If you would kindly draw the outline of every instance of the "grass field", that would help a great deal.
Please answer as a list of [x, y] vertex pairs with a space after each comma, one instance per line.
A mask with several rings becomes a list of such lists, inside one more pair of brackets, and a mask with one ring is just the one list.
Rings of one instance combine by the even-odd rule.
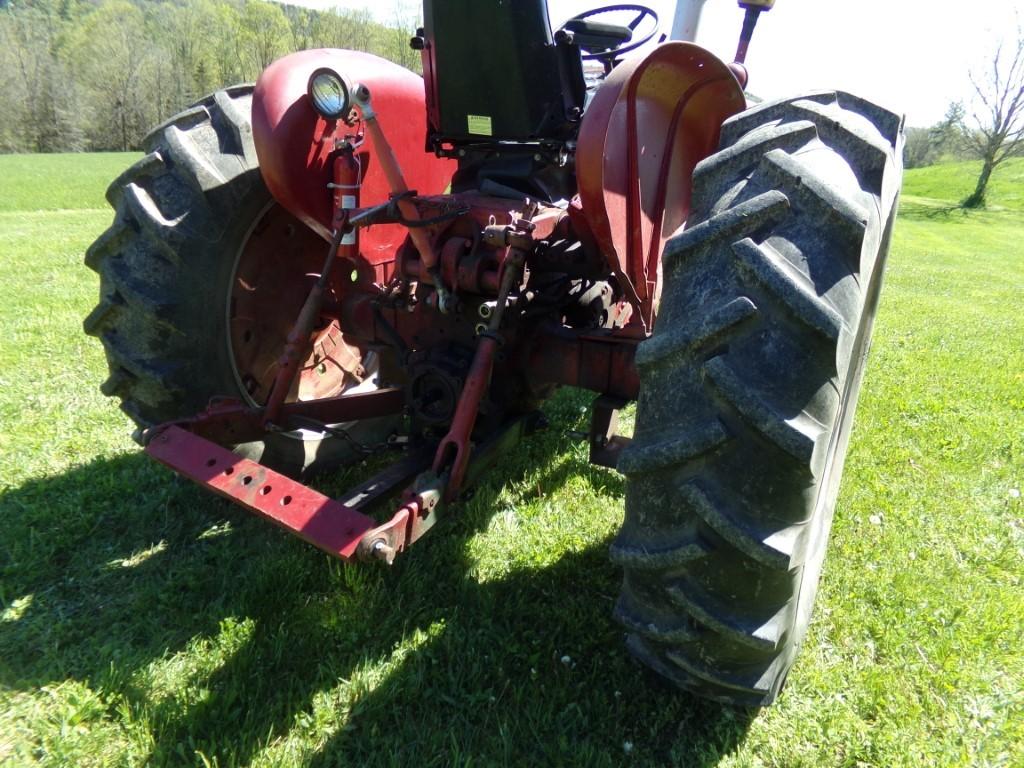
[[998, 171], [988, 211], [967, 215], [950, 207], [972, 189], [971, 166], [946, 166], [910, 171], [819, 602], [807, 644], [778, 706], [751, 716], [675, 693], [629, 661], [610, 615], [619, 577], [604, 553], [622, 517], [623, 482], [615, 473], [587, 465], [584, 447], [565, 435], [583, 425], [584, 395], [564, 391], [546, 408], [554, 426], [495, 471], [474, 498], [391, 569], [347, 568], [176, 478], [138, 454], [124, 416], [96, 390], [107, 370], [99, 343], [81, 334], [81, 322], [97, 297], [97, 277], [82, 265], [83, 250], [110, 223], [102, 189], [132, 158], [127, 155], [0, 157], [0, 764], [61, 766], [219, 765], [400, 766], [1024, 766], [1024, 380], [1024, 160]]

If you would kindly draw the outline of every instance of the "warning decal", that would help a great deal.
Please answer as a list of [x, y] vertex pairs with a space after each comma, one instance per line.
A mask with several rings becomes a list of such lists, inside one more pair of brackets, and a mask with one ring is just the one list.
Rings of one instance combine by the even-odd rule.
[[468, 134], [492, 136], [492, 121], [490, 116], [468, 115]]

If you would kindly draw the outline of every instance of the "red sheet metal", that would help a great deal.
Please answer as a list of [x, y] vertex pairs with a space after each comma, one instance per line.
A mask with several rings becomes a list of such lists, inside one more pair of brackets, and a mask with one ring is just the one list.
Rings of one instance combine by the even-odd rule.
[[582, 333], [558, 327], [540, 326], [534, 333], [530, 343], [523, 347], [517, 362], [525, 370], [530, 381], [578, 387], [627, 400], [636, 400], [639, 389], [639, 379], [634, 360], [636, 347], [641, 339], [623, 336], [624, 331], [612, 332], [595, 331]]
[[646, 329], [650, 330], [660, 294], [660, 255], [665, 242], [689, 216], [692, 169], [716, 148], [722, 121], [746, 107], [742, 89], [727, 66], [704, 49], [690, 43], [674, 42], [661, 45], [645, 57], [629, 60], [617, 66], [603, 83], [586, 111], [580, 130], [577, 155], [577, 177], [582, 208], [591, 231]]
[[[371, 89], [374, 108], [403, 169], [408, 186], [422, 194], [441, 194], [457, 166], [453, 161], [439, 158], [425, 152], [425, 102], [423, 78], [395, 64], [365, 52], [331, 49], [313, 49], [290, 54], [275, 61], [259, 76], [253, 98], [252, 109], [253, 138], [263, 177], [275, 199], [326, 240], [330, 238], [333, 197], [326, 185], [333, 180], [334, 142], [361, 132], [361, 126], [350, 127], [341, 121], [326, 121], [315, 112], [306, 93], [309, 77], [318, 68], [327, 67]], [[395, 253], [409, 232], [398, 224], [377, 225], [359, 233], [360, 256], [372, 266], [393, 262]], [[361, 201], [365, 206], [386, 202], [391, 189], [375, 154], [365, 143], [357, 155], [362, 170]]]
[[148, 454], [172, 469], [197, 483], [241, 505], [300, 537], [320, 549], [344, 560], [352, 559], [364, 534], [378, 525], [374, 520], [319, 493], [308, 487], [178, 427], [171, 426], [155, 436], [146, 449]]

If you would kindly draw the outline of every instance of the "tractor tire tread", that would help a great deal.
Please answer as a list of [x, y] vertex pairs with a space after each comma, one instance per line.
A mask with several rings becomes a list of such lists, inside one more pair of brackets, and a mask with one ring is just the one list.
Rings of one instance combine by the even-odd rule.
[[749, 237], [732, 244], [732, 249], [738, 260], [736, 265], [753, 280], [757, 282], [797, 319], [806, 324], [808, 328], [821, 334], [826, 342], [837, 343], [843, 330], [850, 332], [842, 316], [826, 299], [817, 294], [811, 281], [802, 273], [793, 267], [767, 242], [759, 244]]
[[716, 308], [705, 317], [696, 319], [691, 324], [668, 330], [659, 336], [650, 339], [639, 345], [635, 358], [636, 365], [641, 369], [651, 366], [664, 360], [707, 347], [723, 339], [738, 325], [752, 318], [757, 312], [757, 308], [748, 297], [740, 297], [720, 307]]
[[784, 615], [789, 609], [788, 604], [779, 607], [776, 612], [767, 617], [740, 615], [727, 609], [723, 602], [708, 598], [691, 580], [681, 579], [667, 587], [667, 593], [672, 603], [681, 608], [701, 626], [711, 629], [720, 637], [751, 649], [770, 658], [777, 651], [785, 633]]
[[653, 336], [638, 346], [636, 358], [641, 384], [633, 442], [622, 452], [618, 467], [627, 476], [626, 519], [611, 547], [611, 558], [625, 569], [623, 588], [614, 614], [628, 633], [628, 647], [641, 662], [683, 688], [707, 698], [742, 706], [768, 705], [777, 697], [805, 634], [835, 500], [830, 471], [841, 464], [888, 245], [888, 234], [899, 184], [902, 118], [846, 93], [829, 91], [761, 105], [725, 121], [720, 152], [697, 164], [693, 210], [687, 226], [667, 241], [663, 257], [664, 289]]
[[780, 408], [768, 401], [765, 395], [750, 387], [745, 377], [726, 361], [722, 355], [711, 359], [704, 366], [705, 379], [727, 409], [737, 414], [752, 430], [800, 463], [809, 463], [821, 433], [821, 426], [813, 422], [813, 418], [803, 413], [787, 419]]
[[[251, 86], [223, 90], [156, 127], [143, 141], [147, 153], [112, 182], [106, 195], [114, 210], [113, 223], [86, 252], [85, 263], [101, 276], [99, 303], [83, 322], [84, 332], [102, 340], [109, 362], [109, 376], [100, 388], [106, 394], [122, 398], [122, 408], [138, 425], [137, 439], [146, 427], [202, 409], [207, 404], [188, 399], [192, 366], [188, 364], [190, 346], [196, 342], [191, 324], [197, 308], [190, 281], [184, 276], [192, 267], [184, 260], [204, 258], [198, 251], [220, 235], [239, 191], [223, 192], [233, 178], [259, 173], [256, 165], [247, 165], [233, 157], [225, 161], [221, 157], [224, 144], [230, 145], [230, 155], [242, 151], [239, 138], [248, 135], [247, 99], [253, 90]], [[225, 127], [237, 120], [247, 124], [244, 130], [231, 131]]]
[[680, 490], [680, 495], [705, 525], [735, 548], [766, 567], [777, 570], [786, 571], [795, 566], [794, 557], [799, 539], [805, 528], [799, 524], [768, 527], [746, 508], [742, 499], [728, 499], [729, 493], [720, 488], [712, 492], [696, 482], [688, 482]]

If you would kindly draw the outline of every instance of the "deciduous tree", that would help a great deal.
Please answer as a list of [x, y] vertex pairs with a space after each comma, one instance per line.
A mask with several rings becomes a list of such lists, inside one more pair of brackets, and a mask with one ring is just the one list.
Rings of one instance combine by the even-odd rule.
[[4, 83], [0, 91], [0, 147], [15, 151], [51, 152], [81, 149], [81, 139], [76, 117], [77, 99], [76, 83], [68, 74], [57, 55], [57, 39], [63, 24], [58, 16], [36, 8], [28, 8], [17, 14], [4, 13], [0, 21], [0, 65], [4, 74]]
[[241, 31], [246, 53], [247, 79], [252, 79], [276, 59], [292, 48], [291, 28], [280, 5], [259, 0], [246, 0], [241, 15]]
[[965, 143], [975, 156], [982, 160], [982, 167], [973, 193], [962, 202], [965, 208], [983, 207], [987, 187], [993, 171], [1004, 161], [1024, 148], [1024, 31], [1018, 26], [1015, 39], [1002, 43], [997, 46], [986, 70], [971, 72], [971, 80], [975, 93], [971, 125], [965, 123], [963, 133]]
[[340, 47], [373, 52], [418, 69], [418, 56], [408, 48], [408, 39], [418, 19], [413, 0], [402, 0], [394, 19], [399, 31], [376, 23], [368, 10], [311, 11], [260, 0], [22, 0], [8, 3], [0, 3], [0, 152], [137, 149], [142, 138], [153, 126], [220, 87], [253, 81], [271, 61], [293, 50], [309, 47]]

